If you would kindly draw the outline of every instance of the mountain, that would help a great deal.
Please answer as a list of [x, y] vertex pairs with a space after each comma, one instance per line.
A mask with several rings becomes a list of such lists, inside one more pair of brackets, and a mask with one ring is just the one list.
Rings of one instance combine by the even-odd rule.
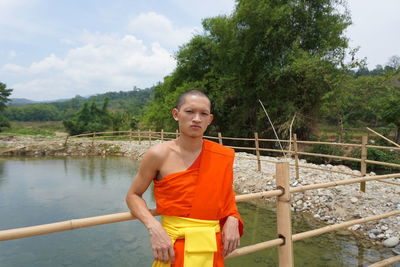
[[13, 98], [5, 112], [5, 115], [8, 119], [16, 121], [51, 121], [67, 119], [74, 115], [86, 103], [90, 103], [94, 102], [98, 105], [102, 105], [106, 97], [109, 100], [108, 105], [110, 111], [126, 113], [132, 116], [137, 116], [142, 114], [144, 108], [147, 104], [149, 100], [153, 98], [154, 88], [139, 89], [135, 87], [133, 90], [129, 91], [109, 92], [86, 97], [83, 97], [78, 95], [70, 99], [63, 99], [48, 101], [35, 101], [19, 98]]
[[10, 98], [10, 100], [7, 105], [10, 106], [23, 106], [23, 105], [39, 103], [39, 102], [23, 98]]

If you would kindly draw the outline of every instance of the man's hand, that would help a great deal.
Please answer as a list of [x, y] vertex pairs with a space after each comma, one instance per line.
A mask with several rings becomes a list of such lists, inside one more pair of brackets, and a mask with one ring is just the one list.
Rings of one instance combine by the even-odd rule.
[[174, 263], [175, 258], [173, 245], [169, 236], [165, 230], [158, 221], [157, 222], [150, 226], [148, 228], [150, 235], [150, 240], [151, 242], [154, 259], [157, 261], [161, 261], [165, 263], [169, 262]]
[[229, 216], [226, 221], [223, 228], [222, 233], [222, 240], [224, 249], [223, 252], [223, 256], [225, 257], [228, 255], [240, 245], [240, 236], [238, 226], [238, 219], [232, 216]]

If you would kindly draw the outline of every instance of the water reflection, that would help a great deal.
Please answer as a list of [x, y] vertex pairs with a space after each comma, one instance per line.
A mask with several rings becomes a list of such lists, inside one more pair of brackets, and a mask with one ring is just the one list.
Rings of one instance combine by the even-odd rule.
[[5, 173], [5, 161], [1, 159], [0, 160], [0, 189], [2, 185], [2, 184], [6, 183], [7, 179], [6, 181], [7, 175]]

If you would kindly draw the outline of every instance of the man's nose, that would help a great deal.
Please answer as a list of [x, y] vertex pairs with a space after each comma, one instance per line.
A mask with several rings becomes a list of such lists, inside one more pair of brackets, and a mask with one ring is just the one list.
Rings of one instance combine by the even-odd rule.
[[201, 117], [199, 113], [195, 113], [193, 119], [193, 121], [200, 122], [201, 121]]

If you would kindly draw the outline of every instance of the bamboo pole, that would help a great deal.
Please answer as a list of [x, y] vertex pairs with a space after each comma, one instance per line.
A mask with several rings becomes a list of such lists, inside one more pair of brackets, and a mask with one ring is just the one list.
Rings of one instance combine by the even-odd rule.
[[164, 141], [164, 131], [165, 130], [161, 129], [161, 141]]
[[294, 148], [295, 154], [294, 153], [295, 159], [295, 166], [296, 180], [299, 180], [300, 179], [299, 172], [299, 158], [298, 151], [297, 138], [297, 134], [294, 134], [293, 137]]
[[259, 243], [252, 245], [247, 246], [239, 248], [235, 250], [225, 258], [232, 258], [248, 254], [252, 253], [272, 247], [282, 245], [284, 242], [283, 238], [279, 238], [277, 239], [271, 240]]
[[332, 142], [320, 141], [298, 141], [299, 144], [324, 144], [328, 145], [343, 146], [362, 147], [361, 146], [361, 144], [345, 143]]
[[367, 127], [366, 128], [366, 129], [372, 132], [385, 140], [394, 145], [398, 147], [399, 149], [400, 147], [400, 145], [393, 141], [389, 139], [375, 131]]
[[130, 129], [129, 132], [129, 141], [132, 141], [132, 129]]
[[283, 150], [273, 149], [261, 148], [258, 150], [263, 151], [276, 152], [283, 153], [281, 152], [290, 153], [292, 152], [288, 150], [285, 150], [281, 149]]
[[277, 197], [277, 231], [278, 237], [284, 239], [284, 243], [279, 246], [279, 267], [287, 267], [294, 266], [293, 253], [293, 249], [291, 219], [291, 198], [289, 182], [289, 164], [286, 162], [280, 162], [276, 164], [276, 184], [277, 188], [283, 190], [283, 194]]
[[94, 146], [94, 140], [96, 136], [96, 132], [94, 132], [92, 138], [92, 146]]
[[[20, 228], [5, 230], [0, 230], [0, 241], [4, 241], [34, 236], [47, 234], [64, 231], [77, 229], [87, 227], [119, 222], [138, 219], [129, 212], [122, 212], [124, 213], [119, 213], [85, 218], [77, 219], [41, 225]], [[153, 215], [157, 215], [156, 210], [149, 210]]]
[[257, 163], [257, 167], [258, 171], [261, 171], [261, 167], [260, 154], [259, 148], [258, 133], [256, 132], [254, 133], [255, 139], [255, 147], [256, 151]]
[[178, 128], [175, 133], [177, 139], [179, 137], [179, 133]]
[[289, 140], [273, 139], [261, 139], [260, 137], [259, 141], [271, 142], [275, 142], [288, 143], [291, 141]]
[[151, 130], [149, 129], [148, 134], [148, 138], [149, 144], [148, 142], [149, 148], [151, 146], [152, 134]]
[[68, 146], [67, 145], [68, 140], [70, 136], [71, 135], [67, 135], [64, 143], [64, 147]]
[[361, 159], [349, 157], [336, 156], [332, 155], [320, 154], [316, 153], [302, 152], [298, 152], [299, 155], [306, 155], [322, 157], [337, 159], [351, 161], [361, 162]]
[[386, 166], [400, 168], [400, 164], [390, 163], [377, 161], [371, 160], [365, 160], [366, 163], [370, 163], [373, 164]]
[[370, 181], [384, 179], [399, 177], [400, 177], [400, 173], [395, 173], [397, 174], [393, 174], [374, 176], [367, 176], [360, 178], [356, 178], [350, 179], [331, 182], [309, 185], [296, 187], [292, 187], [290, 190], [291, 193], [304, 192], [304, 191], [331, 187], [350, 184], [359, 183], [363, 181]]
[[218, 132], [218, 138], [219, 144], [223, 145], [222, 136], [221, 132]]
[[333, 225], [329, 225], [324, 227], [296, 234], [292, 237], [293, 241], [297, 241], [301, 240], [326, 233], [336, 230], [349, 227], [356, 224], [359, 224], [367, 222], [372, 221], [383, 219], [388, 217], [395, 216], [400, 214], [400, 210], [396, 210], [384, 214], [376, 215], [363, 218], [359, 219], [352, 220], [337, 224]]
[[374, 148], [388, 150], [396, 151], [400, 151], [400, 148], [396, 147], [384, 146], [368, 145], [365, 147], [370, 148]]
[[[332, 225], [309, 231], [292, 235], [292, 240], [297, 241], [314, 236], [320, 235], [326, 233], [340, 229], [349, 227], [349, 226], [366, 222], [370, 221], [377, 220], [393, 216], [400, 214], [400, 211], [396, 210], [398, 211], [393, 211], [385, 214], [377, 215], [345, 222], [340, 224]], [[237, 249], [227, 256], [226, 258], [231, 258], [244, 255], [262, 250], [270, 247], [277, 246], [284, 244], [284, 238], [279, 238], [277, 239], [271, 240], [264, 242], [244, 247]], [[381, 264], [377, 266], [382, 266]]]
[[254, 138], [244, 138], [228, 137], [220, 137], [224, 140], [230, 140], [245, 141], [254, 141]]
[[[212, 136], [202, 136], [205, 138], [214, 140], [218, 140], [218, 137]], [[222, 138], [225, 139], [225, 137]]]
[[384, 260], [379, 262], [377, 262], [368, 266], [369, 267], [380, 267], [387, 266], [392, 263], [399, 262], [400, 260], [400, 255], [396, 256], [395, 256]]
[[[367, 150], [366, 146], [368, 142], [368, 136], [362, 136], [362, 140], [361, 157], [361, 175], [363, 178], [366, 174], [367, 169], [367, 165], [365, 161], [367, 160]], [[361, 182], [360, 185], [360, 190], [365, 193], [366, 191], [366, 182]]]
[[236, 197], [236, 202], [243, 202], [255, 199], [268, 198], [275, 197], [280, 195], [283, 194], [283, 190], [281, 189], [277, 189], [275, 190], [265, 191], [261, 192], [253, 193], [238, 195]]
[[139, 145], [141, 144], [141, 133], [139, 129], [137, 132], [138, 137]]

